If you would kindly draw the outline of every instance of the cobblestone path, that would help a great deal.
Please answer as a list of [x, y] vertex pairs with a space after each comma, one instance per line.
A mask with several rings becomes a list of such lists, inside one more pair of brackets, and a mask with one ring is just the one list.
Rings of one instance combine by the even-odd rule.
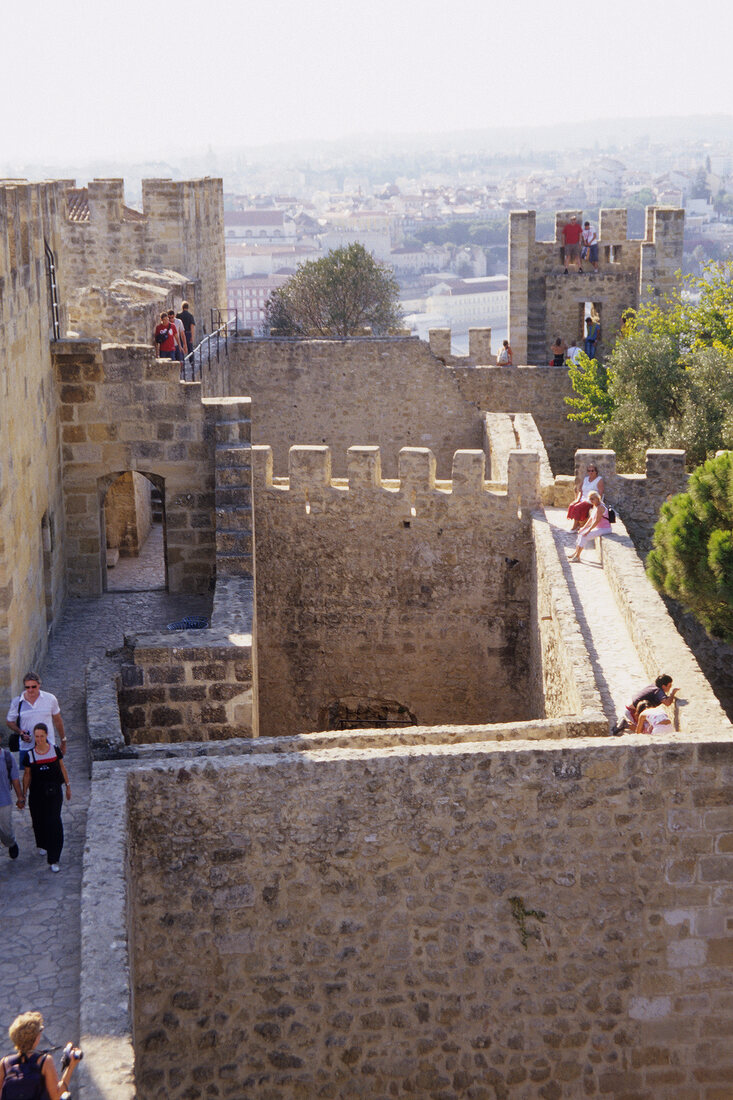
[[546, 508], [546, 513], [551, 527], [583, 637], [588, 649], [603, 703], [604, 712], [612, 724], [623, 709], [623, 705], [632, 697], [632, 689], [643, 686], [648, 680], [625, 623], [617, 606], [596, 551], [592, 547], [584, 551], [580, 564], [570, 564], [567, 560], [575, 545], [575, 534], [568, 530], [569, 523], [563, 509]]
[[[44, 688], [58, 696], [68, 738], [67, 766], [72, 788], [72, 801], [63, 805], [65, 840], [59, 875], [49, 872], [45, 858], [37, 854], [28, 811], [14, 811], [15, 831], [20, 850], [19, 858], [11, 862], [5, 848], [0, 847], [0, 908], [3, 936], [3, 960], [0, 966], [0, 1056], [13, 1052], [6, 1029], [19, 1012], [35, 1008], [43, 1013], [46, 1025], [41, 1049], [51, 1050], [79, 1037], [80, 904], [82, 865], [89, 791], [89, 775], [84, 706], [84, 670], [90, 657], [121, 646], [124, 633], [159, 629], [188, 614], [209, 614], [211, 605], [210, 597], [174, 596], [158, 591], [110, 594], [97, 599], [69, 599], [41, 670]], [[9, 700], [3, 700], [2, 727], [7, 735], [4, 721]]]
[[107, 570], [107, 583], [108, 591], [148, 591], [158, 589], [165, 590], [165, 574], [163, 524], [154, 524], [138, 556], [119, 559], [115, 567]]

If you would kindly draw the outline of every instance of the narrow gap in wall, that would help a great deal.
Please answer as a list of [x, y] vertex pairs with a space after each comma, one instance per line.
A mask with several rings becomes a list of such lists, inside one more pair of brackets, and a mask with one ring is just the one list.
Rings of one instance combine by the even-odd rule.
[[117, 477], [108, 488], [103, 501], [104, 525], [106, 536], [106, 590], [110, 592], [165, 590], [167, 586], [166, 567], [166, 535], [164, 517], [164, 487], [136, 471], [126, 471]]

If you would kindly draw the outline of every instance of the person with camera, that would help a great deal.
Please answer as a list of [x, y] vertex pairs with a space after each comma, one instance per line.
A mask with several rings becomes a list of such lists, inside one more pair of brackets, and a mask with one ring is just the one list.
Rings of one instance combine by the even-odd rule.
[[44, 1029], [43, 1017], [39, 1012], [32, 1011], [20, 1014], [9, 1027], [10, 1038], [18, 1053], [0, 1060], [0, 1100], [15, 1100], [19, 1097], [35, 1096], [40, 1100], [65, 1100], [69, 1097], [68, 1086], [73, 1073], [83, 1055], [82, 1051], [69, 1043], [65, 1049], [62, 1059], [62, 1072], [60, 1080], [52, 1059], [47, 1053], [38, 1053], [36, 1049]]

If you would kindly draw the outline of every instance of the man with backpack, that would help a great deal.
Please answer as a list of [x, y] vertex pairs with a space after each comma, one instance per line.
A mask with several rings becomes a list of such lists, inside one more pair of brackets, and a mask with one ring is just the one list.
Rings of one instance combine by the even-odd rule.
[[14, 789], [16, 797], [16, 805], [21, 810], [25, 805], [20, 782], [18, 765], [13, 754], [6, 748], [1, 748], [0, 753], [0, 842], [7, 848], [11, 860], [18, 859], [19, 849], [15, 836], [12, 821], [12, 793]]
[[43, 1018], [39, 1012], [25, 1012], [15, 1019], [9, 1029], [9, 1034], [18, 1054], [0, 1060], [0, 1100], [62, 1100], [69, 1096], [68, 1085], [75, 1068], [82, 1057], [82, 1052], [69, 1044], [64, 1053], [62, 1074], [59, 1080], [52, 1058], [47, 1053], [39, 1054], [36, 1049], [44, 1029]]

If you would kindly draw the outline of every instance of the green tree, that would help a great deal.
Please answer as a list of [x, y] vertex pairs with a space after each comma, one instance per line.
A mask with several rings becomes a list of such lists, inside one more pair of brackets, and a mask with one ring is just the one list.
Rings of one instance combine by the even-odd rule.
[[709, 265], [701, 278], [687, 278], [680, 289], [660, 303], [649, 303], [626, 315], [623, 331], [604, 365], [591, 365], [583, 358], [569, 376], [576, 396], [566, 399], [573, 410], [568, 417], [588, 423], [593, 434], [600, 434], [604, 445], [615, 450], [621, 465], [631, 469], [641, 469], [647, 447], [684, 447], [691, 466], [696, 466], [718, 450], [733, 446], [733, 268], [731, 264]]
[[401, 318], [398, 302], [399, 288], [390, 268], [377, 262], [361, 244], [354, 243], [330, 252], [319, 260], [305, 262], [284, 286], [273, 293], [267, 303], [267, 321], [270, 327], [286, 335], [316, 338], [346, 338], [357, 334], [366, 326], [379, 336], [399, 326]]
[[647, 559], [647, 575], [659, 591], [677, 600], [697, 617], [709, 634], [733, 643], [733, 453], [726, 452], [706, 462], [691, 474], [687, 492], [677, 495], [663, 505], [654, 534], [654, 546]]

